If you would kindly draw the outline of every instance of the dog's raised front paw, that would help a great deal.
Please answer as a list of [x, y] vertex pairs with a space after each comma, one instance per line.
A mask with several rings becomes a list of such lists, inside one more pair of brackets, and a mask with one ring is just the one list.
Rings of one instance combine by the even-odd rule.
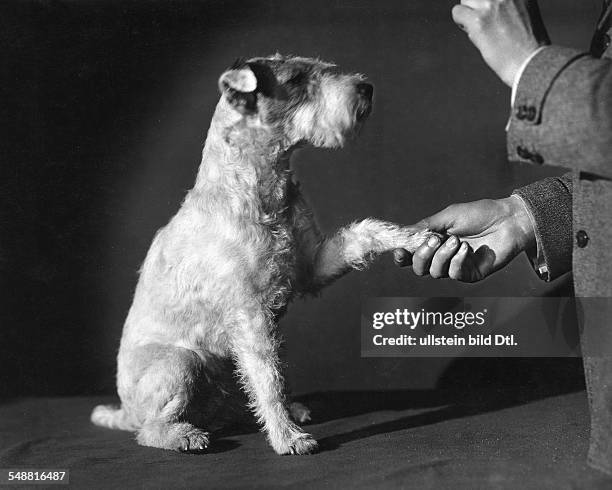
[[289, 411], [291, 416], [293, 420], [301, 424], [311, 421], [311, 412], [309, 408], [302, 404], [298, 402], [292, 402], [289, 407]]

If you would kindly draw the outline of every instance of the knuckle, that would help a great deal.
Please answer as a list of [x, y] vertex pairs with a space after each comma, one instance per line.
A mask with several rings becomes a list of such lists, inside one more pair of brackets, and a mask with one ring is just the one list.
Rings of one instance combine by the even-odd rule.
[[480, 32], [484, 30], [485, 21], [484, 17], [481, 15], [477, 15], [479, 16], [476, 16], [473, 23], [472, 30], [476, 32]]

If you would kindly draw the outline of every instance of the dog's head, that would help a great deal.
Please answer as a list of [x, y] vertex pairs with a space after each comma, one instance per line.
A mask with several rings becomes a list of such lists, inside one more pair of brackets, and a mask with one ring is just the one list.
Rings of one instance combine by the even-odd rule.
[[308, 142], [318, 147], [341, 147], [346, 138], [354, 132], [370, 113], [372, 105], [373, 86], [365, 81], [365, 76], [358, 74], [341, 74], [333, 64], [314, 59], [297, 57], [284, 57], [278, 54], [270, 57], [236, 61], [235, 65], [222, 74], [219, 80], [219, 87], [223, 98], [234, 112], [254, 124], [260, 124], [270, 128], [283, 136], [289, 145]]

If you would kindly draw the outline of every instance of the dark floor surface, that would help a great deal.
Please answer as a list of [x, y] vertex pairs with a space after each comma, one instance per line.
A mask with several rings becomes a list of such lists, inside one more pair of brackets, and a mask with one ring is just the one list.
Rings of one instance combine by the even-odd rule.
[[612, 480], [588, 468], [584, 463], [588, 442], [588, 416], [585, 393], [581, 392], [518, 403], [498, 397], [450, 405], [432, 392], [339, 392], [307, 395], [301, 399], [313, 408], [314, 422], [308, 429], [320, 442], [321, 452], [310, 456], [276, 456], [259, 432], [229, 435], [217, 434], [210, 453], [199, 455], [182, 454], [137, 446], [130, 433], [107, 430], [92, 426], [88, 419], [91, 408], [97, 403], [109, 399], [91, 398], [30, 399], [6, 401], [0, 406], [0, 468], [61, 468], [70, 470], [70, 486], [75, 488], [266, 488], [290, 486], [302, 488], [462, 488], [612, 489]]

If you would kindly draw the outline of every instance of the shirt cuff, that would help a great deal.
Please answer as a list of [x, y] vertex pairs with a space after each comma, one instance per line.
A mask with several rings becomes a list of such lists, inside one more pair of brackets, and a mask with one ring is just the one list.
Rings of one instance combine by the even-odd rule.
[[519, 68], [517, 72], [513, 81], [511, 95], [511, 107], [514, 107], [515, 100], [518, 87], [521, 78], [524, 72], [528, 65], [535, 56], [544, 49], [545, 49], [549, 46], [541, 46], [528, 56]]
[[541, 240], [537, 232], [536, 221], [534, 216], [530, 208], [520, 194], [513, 194], [510, 196], [520, 201], [527, 213], [534, 231], [534, 233], [536, 240], [536, 250], [527, 250], [526, 253], [533, 267], [540, 278], [545, 279], [548, 277], [548, 267], [545, 260], [542, 247]]

